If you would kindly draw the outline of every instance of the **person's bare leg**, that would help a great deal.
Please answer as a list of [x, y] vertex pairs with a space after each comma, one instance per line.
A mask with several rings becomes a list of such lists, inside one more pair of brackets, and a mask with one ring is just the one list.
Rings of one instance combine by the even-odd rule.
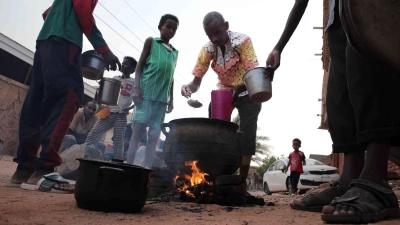
[[344, 159], [343, 170], [341, 176], [339, 180], [342, 184], [347, 185], [351, 182], [351, 180], [359, 178], [365, 163], [365, 159], [364, 152], [360, 153], [345, 153], [344, 155]]
[[[359, 179], [370, 181], [384, 187], [390, 187], [388, 183], [387, 176], [387, 169], [389, 152], [390, 146], [389, 141], [384, 141], [370, 143], [367, 147], [367, 151], [365, 163], [361, 173]], [[383, 206], [376, 199], [372, 198], [368, 191], [357, 187], [353, 187], [354, 191], [346, 193], [343, 197], [346, 198], [354, 197], [356, 194], [358, 197], [357, 201], [362, 202], [366, 202], [376, 206], [381, 210]], [[354, 215], [358, 212], [352, 207], [343, 206], [339, 204], [335, 206], [325, 206], [322, 211], [323, 214], [344, 215]]]
[[36, 170], [29, 178], [26, 183], [29, 184], [37, 184], [38, 181], [42, 178], [43, 178], [43, 176], [47, 174], [55, 172], [54, 171], [54, 169], [51, 169], [47, 170]]
[[32, 169], [17, 169], [12, 176], [10, 182], [14, 184], [19, 184], [26, 183], [30, 177], [34, 172], [34, 170]]
[[138, 150], [139, 146], [138, 147], [141, 138], [146, 130], [146, 126], [142, 123], [138, 123], [138, 122], [133, 125], [132, 134], [132, 136], [130, 140], [129, 146], [127, 154], [127, 163], [129, 164], [133, 164], [137, 150]]
[[252, 157], [252, 155], [246, 155], [244, 156], [243, 156], [241, 165], [240, 166], [239, 174], [245, 178], [246, 180], [249, 170]]
[[156, 144], [160, 136], [160, 132], [162, 132], [158, 129], [152, 128], [150, 126], [148, 134], [148, 141], [146, 145], [145, 156], [144, 160], [143, 161], [142, 166], [146, 167], [151, 168], [153, 161], [156, 148]]

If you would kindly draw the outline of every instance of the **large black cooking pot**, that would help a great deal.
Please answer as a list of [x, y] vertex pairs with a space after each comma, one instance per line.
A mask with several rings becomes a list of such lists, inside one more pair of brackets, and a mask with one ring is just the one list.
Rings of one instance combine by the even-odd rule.
[[137, 212], [141, 210], [146, 201], [148, 193], [150, 177], [152, 170], [137, 166], [124, 163], [110, 162], [79, 158], [80, 164], [79, 165], [74, 194], [78, 207], [91, 210], [111, 212]]
[[[242, 154], [239, 136], [238, 135], [238, 125], [234, 123], [223, 120], [204, 118], [185, 118], [173, 120], [168, 123], [161, 124], [161, 128], [166, 137], [163, 150], [165, 162], [170, 169], [181, 171], [191, 174], [190, 167], [185, 166], [186, 161], [198, 160], [197, 165], [201, 171], [210, 174], [205, 178], [212, 182], [216, 176], [233, 174], [240, 166], [242, 158]], [[169, 133], [165, 130], [169, 127]]]

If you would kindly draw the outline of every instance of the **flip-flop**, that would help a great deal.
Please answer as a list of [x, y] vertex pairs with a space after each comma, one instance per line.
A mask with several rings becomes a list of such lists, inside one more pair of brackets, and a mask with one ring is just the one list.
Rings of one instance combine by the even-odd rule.
[[4, 182], [3, 185], [4, 187], [19, 188], [20, 188], [21, 184], [20, 182], [20, 184], [8, 182]]
[[[322, 220], [328, 223], [364, 223], [377, 222], [386, 218], [396, 218], [400, 216], [400, 212], [399, 207], [398, 200], [392, 189], [384, 187], [369, 181], [358, 179], [354, 179], [350, 184], [351, 187], [347, 193], [351, 193], [354, 191], [355, 197], [341, 197], [333, 200], [330, 206], [335, 206], [339, 204], [354, 207], [357, 211], [357, 215], [342, 215], [324, 214], [320, 216]], [[368, 192], [370, 196], [374, 198], [382, 204], [383, 208], [384, 209], [380, 209], [376, 206], [370, 203], [366, 202], [361, 202], [357, 200], [359, 196], [357, 195], [359, 194], [354, 188], [358, 188], [363, 189]]]
[[315, 212], [321, 212], [323, 207], [324, 206], [329, 204], [336, 197], [340, 197], [347, 192], [349, 188], [348, 186], [343, 184], [338, 181], [335, 181], [335, 182], [331, 184], [330, 188], [326, 189], [321, 192], [316, 194], [312, 193], [306, 195], [299, 201], [304, 204], [301, 205], [291, 203], [290, 206], [292, 209], [299, 210]]
[[70, 194], [74, 193], [73, 191], [69, 191], [56, 189], [54, 187], [55, 184], [70, 184], [67, 180], [62, 177], [59, 173], [54, 172], [43, 176], [37, 183], [38, 184], [32, 184], [22, 183], [20, 187], [23, 189], [28, 190], [35, 190], [45, 192], [59, 193]]

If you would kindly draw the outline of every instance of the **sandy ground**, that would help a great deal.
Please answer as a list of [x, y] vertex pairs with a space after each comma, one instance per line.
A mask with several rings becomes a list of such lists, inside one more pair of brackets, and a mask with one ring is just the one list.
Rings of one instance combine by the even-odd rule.
[[[31, 224], [36, 225], [69, 224], [141, 224], [145, 225], [150, 224], [205, 224], [209, 225], [216, 224], [237, 224], [241, 225], [254, 224], [324, 224], [320, 218], [321, 213], [316, 213], [293, 210], [288, 205], [295, 197], [277, 194], [267, 196], [262, 192], [251, 192], [252, 195], [263, 197], [267, 203], [271, 202], [275, 204], [274, 206], [263, 206], [229, 207], [217, 205], [212, 205], [170, 202], [171, 203], [147, 202], [140, 213], [131, 214], [117, 213], [108, 213], [84, 210], [77, 207], [73, 194], [58, 194], [24, 190], [20, 188], [15, 188], [3, 187], [2, 184], [9, 181], [12, 174], [16, 168], [16, 164], [12, 162], [12, 157], [8, 156], [4, 156], [0, 161], [0, 224]], [[400, 224], [400, 219], [379, 222], [378, 224], [386, 225], [393, 224]], [[395, 190], [396, 194], [400, 197], [400, 190]], [[296, 196], [297, 199], [302, 196]]]

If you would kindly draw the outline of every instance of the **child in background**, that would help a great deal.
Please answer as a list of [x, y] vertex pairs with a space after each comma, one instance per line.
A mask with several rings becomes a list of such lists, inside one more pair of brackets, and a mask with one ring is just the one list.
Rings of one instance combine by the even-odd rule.
[[161, 132], [160, 128], [160, 124], [164, 122], [165, 112], [170, 113], [173, 108], [173, 78], [178, 56], [178, 52], [169, 42], [174, 36], [179, 24], [178, 18], [172, 14], [167, 14], [161, 17], [158, 27], [160, 34], [160, 38], [154, 38], [150, 37], [146, 39], [138, 64], [135, 77], [134, 96], [133, 100], [137, 107], [134, 119], [133, 132], [129, 147], [127, 161], [131, 165], [134, 161], [140, 139], [146, 131], [146, 127], [149, 127], [148, 133], [148, 141], [146, 145], [145, 156], [142, 166], [147, 167], [151, 167], [156, 148], [156, 144]]
[[288, 165], [285, 170], [285, 174], [287, 171], [289, 166], [291, 167], [290, 172], [291, 192], [296, 194], [298, 190], [297, 187], [301, 173], [303, 173], [303, 165], [306, 165], [305, 156], [303, 152], [298, 150], [301, 146], [301, 142], [298, 138], [294, 138], [292, 142], [292, 146], [294, 150], [294, 151], [289, 154], [289, 160]]
[[114, 105], [106, 106], [109, 108], [110, 114], [104, 118], [99, 119], [96, 123], [93, 128], [89, 133], [85, 143], [86, 143], [85, 152], [85, 158], [94, 159], [102, 159], [102, 152], [95, 148], [95, 147], [101, 138], [106, 132], [112, 128], [114, 128], [113, 143], [113, 147], [116, 153], [120, 153], [122, 155], [115, 155], [115, 158], [122, 160], [124, 152], [124, 140], [125, 128], [127, 124], [127, 118], [126, 118], [128, 111], [134, 107], [134, 105], [131, 106], [133, 100], [134, 88], [134, 79], [129, 76], [134, 73], [136, 68], [137, 62], [133, 57], [125, 56], [123, 61], [121, 71], [123, 76], [116, 76], [112, 78], [122, 81], [121, 82], [121, 90], [118, 102], [118, 105]]

